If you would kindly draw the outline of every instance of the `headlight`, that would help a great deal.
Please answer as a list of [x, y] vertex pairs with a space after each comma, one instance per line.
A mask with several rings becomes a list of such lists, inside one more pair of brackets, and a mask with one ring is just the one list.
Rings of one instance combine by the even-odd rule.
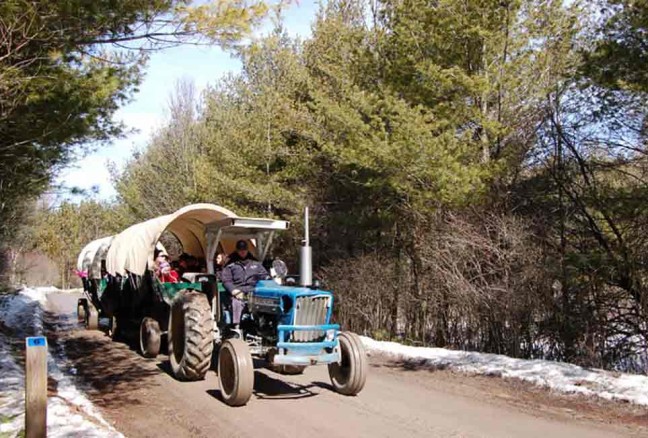
[[335, 332], [337, 332], [333, 329], [331, 329], [326, 331], [326, 341], [333, 341], [335, 338]]
[[272, 269], [277, 277], [283, 280], [287, 275], [288, 274], [288, 270], [287, 265], [283, 261], [279, 259], [275, 259], [272, 263]]

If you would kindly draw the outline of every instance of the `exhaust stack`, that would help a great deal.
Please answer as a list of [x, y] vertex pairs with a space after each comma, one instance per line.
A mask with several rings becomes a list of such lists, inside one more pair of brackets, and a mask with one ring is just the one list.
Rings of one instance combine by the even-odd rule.
[[300, 249], [300, 284], [307, 287], [312, 285], [312, 249], [310, 245], [309, 232], [309, 210], [306, 206], [305, 211], [304, 233], [306, 238], [302, 241], [303, 245]]

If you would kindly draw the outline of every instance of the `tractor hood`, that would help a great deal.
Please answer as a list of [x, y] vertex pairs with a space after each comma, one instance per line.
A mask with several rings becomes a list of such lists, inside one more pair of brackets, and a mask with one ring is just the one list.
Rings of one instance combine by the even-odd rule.
[[312, 326], [326, 324], [330, 322], [333, 306], [333, 295], [331, 291], [316, 290], [299, 286], [282, 286], [272, 280], [258, 282], [250, 299], [250, 304], [252, 311], [280, 314], [280, 324]]
[[307, 296], [332, 295], [333, 292], [316, 289], [312, 289], [307, 287], [279, 285], [273, 280], [262, 280], [257, 283], [254, 290], [254, 296], [273, 298], [274, 297], [279, 298], [286, 295], [292, 298]]

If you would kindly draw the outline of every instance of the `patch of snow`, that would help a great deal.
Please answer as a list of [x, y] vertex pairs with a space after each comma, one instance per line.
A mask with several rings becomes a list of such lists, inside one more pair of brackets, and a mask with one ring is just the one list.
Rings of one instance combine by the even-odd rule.
[[46, 302], [45, 292], [40, 290], [24, 288], [15, 294], [2, 296], [0, 302], [0, 322], [10, 329], [17, 332], [22, 336], [40, 336], [43, 332], [43, 325], [42, 318], [43, 308]]
[[24, 394], [23, 390], [24, 386], [24, 376], [22, 370], [15, 361], [11, 353], [11, 346], [8, 338], [0, 331], [0, 388], [3, 388], [0, 392], [0, 436], [14, 436], [18, 431], [22, 429], [24, 422]]
[[599, 397], [610, 400], [620, 400], [648, 406], [648, 376], [605, 371], [598, 369], [588, 369], [572, 364], [542, 360], [531, 360], [517, 359], [502, 355], [451, 350], [440, 348], [417, 347], [407, 346], [393, 342], [377, 341], [361, 335], [362, 342], [369, 353], [381, 353], [400, 360], [422, 361], [421, 365], [436, 368], [447, 368], [473, 374], [500, 376], [506, 378], [516, 378], [558, 391]]
[[[56, 394], [48, 398], [47, 421], [48, 437], [65, 437], [74, 436], [108, 438], [123, 436], [107, 423], [96, 408], [74, 384], [73, 379], [62, 371], [57, 362], [66, 358], [55, 356], [51, 347], [48, 356], [48, 377], [58, 382]], [[17, 364], [15, 358], [16, 346], [12, 347], [10, 337], [0, 332], [0, 401], [0, 436], [17, 437], [24, 427], [24, 373], [22, 367]], [[19, 339], [23, 348], [25, 336], [43, 335], [43, 310], [47, 303], [47, 294], [61, 291], [55, 287], [35, 288], [23, 287], [17, 294], [0, 296], [0, 322], [15, 339]]]

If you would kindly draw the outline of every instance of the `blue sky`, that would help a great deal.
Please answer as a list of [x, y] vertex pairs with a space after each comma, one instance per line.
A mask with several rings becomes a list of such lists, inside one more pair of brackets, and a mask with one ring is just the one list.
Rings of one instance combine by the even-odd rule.
[[[55, 182], [68, 187], [77, 187], [89, 190], [94, 186], [99, 187], [98, 197], [107, 200], [115, 197], [115, 192], [111, 184], [107, 163], [112, 162], [121, 168], [135, 149], [144, 148], [152, 131], [163, 124], [166, 118], [168, 101], [177, 81], [187, 79], [192, 80], [199, 91], [228, 73], [240, 71], [240, 62], [229, 54], [215, 47], [193, 46], [183, 46], [157, 52], [152, 55], [146, 69], [146, 76], [132, 102], [122, 108], [115, 114], [115, 118], [136, 131], [120, 139], [116, 140], [77, 160], [69, 167], [61, 172]], [[284, 26], [291, 35], [305, 37], [310, 34], [310, 26], [319, 7], [317, 0], [302, 0], [284, 13]]]

